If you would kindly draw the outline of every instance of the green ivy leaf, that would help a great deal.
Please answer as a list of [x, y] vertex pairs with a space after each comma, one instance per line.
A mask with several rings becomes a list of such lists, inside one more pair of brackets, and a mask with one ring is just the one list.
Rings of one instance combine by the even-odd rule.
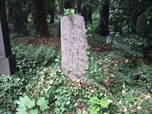
[[69, 105], [70, 105], [70, 101], [67, 101], [66, 104]]
[[37, 102], [37, 105], [39, 105], [41, 110], [42, 111], [43, 111], [49, 108], [48, 103], [48, 99], [47, 101], [44, 97], [40, 97]]
[[29, 100], [29, 104], [25, 106], [27, 106], [29, 108], [33, 108], [35, 105], [35, 101], [33, 100]]
[[31, 109], [29, 113], [32, 114], [38, 114], [38, 109], [32, 109], [32, 111]]
[[95, 106], [90, 107], [88, 110], [90, 114], [99, 114], [100, 108], [99, 107], [95, 105]]
[[17, 110], [16, 114], [28, 114], [26, 111], [26, 107], [21, 107], [23, 108], [17, 108]]
[[108, 108], [109, 105], [112, 101], [106, 97], [101, 100], [100, 101], [100, 106], [104, 108]]
[[20, 97], [19, 101], [17, 101], [17, 103], [21, 109], [21, 107], [33, 108], [35, 105], [35, 101], [30, 99], [28, 96], [23, 96], [25, 97]]

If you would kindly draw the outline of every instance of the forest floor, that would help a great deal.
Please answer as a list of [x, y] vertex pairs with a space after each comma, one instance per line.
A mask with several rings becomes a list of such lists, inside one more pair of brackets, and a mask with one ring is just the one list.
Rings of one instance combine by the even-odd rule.
[[[72, 114], [73, 112], [71, 107], [76, 103], [75, 112], [85, 114], [89, 113], [90, 114], [95, 114], [93, 111], [99, 114], [102, 112], [116, 113], [121, 114], [121, 113], [132, 114], [136, 113], [141, 114], [152, 114], [152, 96], [151, 92], [152, 82], [151, 84], [152, 78], [152, 69], [151, 65], [147, 65], [141, 57], [137, 59], [138, 63], [136, 67], [134, 64], [134, 59], [128, 58], [123, 55], [119, 50], [113, 49], [111, 43], [107, 43], [102, 39], [98, 38], [91, 41], [89, 41], [89, 45], [91, 53], [90, 67], [85, 74], [87, 78], [95, 81], [90, 85], [84, 83], [80, 83], [70, 82], [68, 79], [64, 80], [62, 84], [63, 88], [59, 87], [54, 87], [62, 94], [56, 93], [58, 98], [52, 103], [50, 107], [54, 106], [54, 112], [58, 113], [63, 110], [63, 113]], [[60, 39], [56, 37], [57, 38], [49, 38], [22, 38], [17, 40], [17, 44], [21, 44], [26, 46], [30, 45], [38, 47], [43, 46], [50, 48], [50, 47], [56, 50], [60, 50], [61, 45]], [[33, 83], [39, 83], [34, 81], [31, 85], [31, 87], [35, 88], [34, 90], [30, 88], [26, 93], [30, 93], [37, 89], [37, 86], [33, 86]], [[104, 102], [103, 99], [107, 102], [112, 100], [113, 104], [103, 104], [106, 105], [102, 107], [99, 102]], [[99, 91], [102, 91], [110, 97], [104, 97], [100, 99], [101, 92], [99, 95]], [[58, 84], [58, 77], [55, 77], [55, 79], [53, 78], [55, 85]], [[46, 84], [49, 80], [53, 79], [46, 76], [45, 74], [46, 82]], [[45, 73], [52, 72], [53, 67], [48, 69]], [[43, 86], [37, 93], [41, 92], [47, 85]], [[61, 108], [55, 106], [57, 102], [61, 103], [57, 105]], [[70, 102], [70, 104], [66, 106], [66, 102]], [[72, 91], [69, 87], [69, 84], [72, 88]], [[77, 94], [75, 97], [71, 94]], [[85, 94], [88, 96], [81, 96]], [[31, 95], [36, 96], [35, 94]], [[60, 105], [64, 105], [63, 107]], [[63, 108], [67, 107], [67, 109]], [[70, 100], [75, 100], [73, 101]]]

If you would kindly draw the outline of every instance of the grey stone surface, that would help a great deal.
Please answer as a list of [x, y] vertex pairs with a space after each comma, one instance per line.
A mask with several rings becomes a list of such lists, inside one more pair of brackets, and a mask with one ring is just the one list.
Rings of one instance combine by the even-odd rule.
[[86, 50], [88, 46], [87, 43], [85, 31], [85, 24], [84, 19], [83, 17], [76, 14], [73, 14], [69, 16], [65, 16], [61, 18], [61, 41], [62, 59], [62, 69], [65, 74], [73, 81], [79, 81], [82, 79], [82, 75], [84, 74], [86, 68], [87, 70], [88, 66], [88, 59]]
[[14, 73], [15, 72], [15, 68], [16, 64], [15, 57], [12, 55], [11, 50], [10, 42], [9, 37], [9, 33], [7, 19], [6, 15], [5, 0], [0, 0], [0, 74], [6, 75], [10, 75]]
[[1, 58], [0, 59], [0, 74], [9, 76], [10, 75], [14, 73], [15, 73], [16, 67], [16, 65], [15, 56], [11, 55], [13, 56], [10, 56], [6, 58], [5, 57]]
[[143, 31], [143, 17], [144, 16], [140, 15], [137, 20], [136, 28], [136, 32], [137, 34], [141, 34]]

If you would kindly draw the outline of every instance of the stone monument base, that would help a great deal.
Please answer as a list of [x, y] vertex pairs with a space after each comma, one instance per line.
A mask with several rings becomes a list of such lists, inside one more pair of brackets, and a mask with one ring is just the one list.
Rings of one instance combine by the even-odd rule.
[[1, 75], [5, 75], [9, 76], [13, 74], [14, 72], [15, 74], [16, 66], [16, 62], [15, 57], [16, 56], [12, 55], [8, 57], [7, 58], [3, 57], [0, 58], [0, 67], [1, 65], [0, 69], [0, 73]]

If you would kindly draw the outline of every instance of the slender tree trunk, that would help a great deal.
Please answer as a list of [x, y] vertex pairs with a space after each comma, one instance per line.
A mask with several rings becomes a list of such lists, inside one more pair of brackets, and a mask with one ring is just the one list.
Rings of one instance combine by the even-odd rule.
[[36, 27], [36, 35], [42, 37], [49, 37], [50, 35], [48, 28], [47, 21], [46, 20], [45, 5], [45, 0], [34, 0], [34, 9], [35, 11], [34, 16], [34, 20]]
[[11, 5], [9, 3], [8, 5], [8, 19], [9, 23], [12, 23], [13, 21], [13, 9]]
[[14, 6], [12, 10], [13, 20], [13, 31], [18, 34], [24, 34], [24, 32], [26, 28], [25, 24], [25, 20], [23, 19], [25, 19], [24, 15], [24, 11], [22, 9], [22, 3], [18, 1], [16, 1], [15, 4], [12, 5]]
[[78, 0], [77, 3], [78, 1], [77, 6], [77, 12], [80, 13], [81, 11], [82, 0]]
[[76, 12], [76, 1], [74, 0], [72, 0], [72, 7]]
[[67, 0], [66, 2], [65, 0], [64, 7], [66, 9], [71, 9], [72, 8], [72, 4], [71, 0]]
[[58, 0], [59, 8], [59, 13], [60, 15], [64, 15], [64, 1], [62, 0]]
[[54, 23], [55, 14], [55, 10], [56, 9], [52, 8], [50, 14], [50, 23]]
[[100, 19], [101, 28], [100, 29], [100, 35], [103, 36], [108, 36], [109, 34], [109, 0], [104, 0], [103, 3], [103, 4], [100, 17], [101, 18], [103, 19]]

